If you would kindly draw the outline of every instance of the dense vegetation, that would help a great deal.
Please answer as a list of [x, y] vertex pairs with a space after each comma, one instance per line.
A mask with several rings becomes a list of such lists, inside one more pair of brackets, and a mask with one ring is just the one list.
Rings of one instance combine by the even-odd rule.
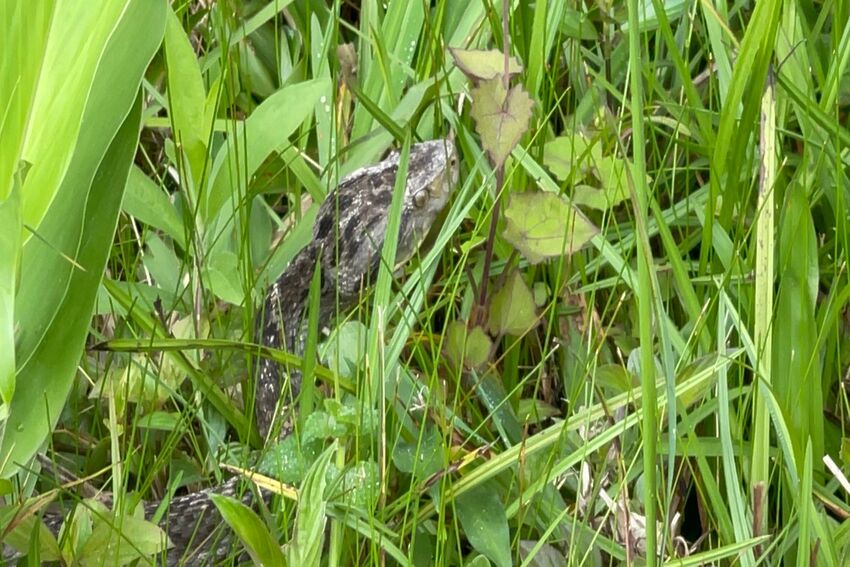
[[[218, 483], [263, 445], [252, 422], [253, 367], [258, 354], [301, 366], [316, 385], [303, 391], [294, 435], [265, 447], [260, 472], [296, 488], [255, 513], [226, 498], [217, 502], [255, 560], [273, 564], [535, 565], [694, 564], [846, 565], [850, 560], [850, 484], [847, 480], [848, 256], [850, 2], [760, 1], [529, 2], [249, 0], [111, 0], [99, 2], [6, 0], [0, 7], [0, 396], [3, 539], [40, 560], [121, 565], [160, 550], [160, 528], [139, 518], [138, 499], [155, 500]], [[401, 270], [385, 265], [357, 308], [326, 333], [311, 334], [303, 356], [259, 350], [252, 344], [255, 312], [268, 286], [309, 239], [317, 204], [344, 175], [377, 161], [389, 148], [452, 135], [461, 158], [461, 184], [418, 255]], [[58, 543], [35, 520], [55, 497], [74, 511]], [[37, 452], [86, 483], [57, 489], [55, 471], [32, 459]], [[115, 511], [89, 497], [100, 489], [115, 494]]]

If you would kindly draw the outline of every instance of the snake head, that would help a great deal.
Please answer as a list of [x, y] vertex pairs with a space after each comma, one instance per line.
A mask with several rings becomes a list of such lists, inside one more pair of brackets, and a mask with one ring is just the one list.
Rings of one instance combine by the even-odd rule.
[[418, 144], [411, 149], [408, 170], [408, 179], [405, 192], [396, 258], [397, 265], [404, 263], [413, 256], [424, 238], [430, 230], [436, 218], [445, 207], [458, 180], [459, 174], [458, 156], [453, 141], [446, 139], [441, 139]]
[[[314, 242], [322, 242], [322, 270], [326, 277], [324, 288], [330, 293], [339, 293], [340, 304], [356, 297], [364, 286], [368, 285], [377, 273], [385, 240], [400, 156], [399, 152], [393, 152], [383, 162], [361, 170], [342, 181], [337, 191], [330, 194], [319, 210], [314, 231]], [[445, 207], [458, 180], [458, 155], [452, 140], [441, 139], [411, 145], [408, 163], [408, 173], [403, 198], [396, 256], [396, 264], [404, 263], [413, 256], [439, 214]]]

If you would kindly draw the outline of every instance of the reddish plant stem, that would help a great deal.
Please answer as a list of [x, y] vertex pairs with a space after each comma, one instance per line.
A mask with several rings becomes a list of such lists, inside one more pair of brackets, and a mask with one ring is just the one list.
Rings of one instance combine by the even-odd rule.
[[[482, 324], [485, 317], [487, 298], [487, 293], [493, 254], [493, 250], [500, 213], [501, 195], [504, 189], [505, 168], [503, 162], [496, 168], [495, 175], [497, 191], [491, 217], [491, 222], [485, 250], [484, 265], [478, 299], [478, 309], [474, 310], [471, 319], [473, 324]], [[502, 0], [502, 30], [504, 70], [502, 76], [503, 87], [507, 92], [509, 85], [509, 25], [508, 21], [510, 5], [509, 0]], [[507, 104], [507, 100], [502, 104]]]
[[486, 244], [481, 284], [480, 285], [477, 312], [473, 318], [473, 324], [483, 323], [482, 319], [486, 311], [485, 307], [487, 299], [487, 292], [493, 253], [494, 245], [500, 212], [501, 193], [503, 188], [504, 178], [504, 164], [495, 171], [497, 191], [491, 215], [491, 222], [488, 237]]

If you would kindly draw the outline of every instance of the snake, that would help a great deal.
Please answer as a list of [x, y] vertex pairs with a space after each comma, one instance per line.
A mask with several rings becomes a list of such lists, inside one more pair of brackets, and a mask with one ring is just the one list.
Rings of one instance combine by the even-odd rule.
[[[278, 279], [268, 287], [255, 327], [255, 338], [262, 346], [303, 356], [305, 348], [309, 296], [314, 273], [319, 268], [318, 328], [328, 326], [335, 315], [352, 307], [373, 283], [381, 265], [402, 153], [396, 149], [377, 164], [358, 169], [340, 181], [319, 206], [310, 240], [294, 257]], [[411, 144], [407, 158], [407, 172], [400, 198], [395, 264], [400, 267], [414, 256], [437, 218], [446, 206], [458, 179], [458, 154], [452, 139], [439, 139]], [[164, 558], [167, 565], [215, 565], [233, 552], [232, 537], [210, 496], [216, 494], [238, 497], [248, 505], [255, 500], [254, 490], [243, 490], [238, 476], [219, 485], [171, 498], [161, 524], [170, 542]], [[301, 370], [286, 367], [271, 357], [260, 357], [255, 375], [254, 416], [257, 428], [264, 439], [286, 437], [292, 430], [286, 423], [289, 408], [302, 389]], [[43, 522], [55, 536], [65, 519], [61, 514], [45, 515]], [[160, 502], [145, 503], [145, 517], [150, 519], [160, 506]], [[4, 560], [19, 557], [21, 552], [4, 549]], [[269, 499], [266, 491], [260, 490], [264, 499]]]

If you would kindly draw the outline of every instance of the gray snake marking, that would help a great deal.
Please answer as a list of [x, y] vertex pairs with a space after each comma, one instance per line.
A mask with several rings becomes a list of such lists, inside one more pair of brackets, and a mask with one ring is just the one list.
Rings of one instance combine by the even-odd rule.
[[[268, 289], [257, 323], [255, 338], [265, 346], [302, 355], [304, 350], [303, 332], [309, 288], [317, 261], [321, 262], [320, 273], [321, 281], [318, 320], [320, 328], [328, 324], [335, 314], [350, 308], [371, 283], [379, 268], [400, 155], [394, 151], [382, 162], [356, 171], [341, 181], [319, 208], [309, 244], [297, 254], [285, 271]], [[458, 160], [453, 141], [435, 140], [411, 145], [401, 212], [396, 259], [397, 265], [405, 262], [413, 256], [438, 215], [444, 208], [458, 179]], [[218, 486], [170, 499], [165, 519], [160, 523], [172, 544], [166, 555], [166, 565], [212, 565], [229, 554], [232, 548], [229, 530], [220, 528], [224, 523], [209, 496], [215, 494], [235, 496], [250, 504], [255, 496], [251, 490], [239, 491], [243, 484], [238, 476]], [[258, 428], [264, 439], [280, 427], [281, 435], [288, 433], [283, 421], [288, 405], [300, 393], [302, 376], [297, 368], [287, 371], [272, 359], [262, 358], [258, 363], [254, 411]], [[62, 515], [45, 515], [44, 523], [56, 535], [64, 519]], [[145, 505], [145, 518], [151, 518], [159, 506], [157, 501]], [[20, 555], [6, 546], [3, 559], [12, 559]]]

